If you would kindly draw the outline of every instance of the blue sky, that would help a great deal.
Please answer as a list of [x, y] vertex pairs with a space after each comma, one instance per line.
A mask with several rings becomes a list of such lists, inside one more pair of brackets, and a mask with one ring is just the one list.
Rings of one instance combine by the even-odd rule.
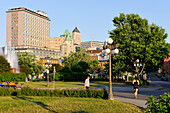
[[[25, 7], [29, 9], [34, 11], [41, 10], [47, 13], [48, 16], [51, 20], [51, 37], [59, 37], [67, 29], [71, 32], [77, 26], [81, 33], [83, 43], [85, 41], [100, 41], [104, 42], [106, 38], [110, 37], [109, 36], [108, 31], [114, 29], [112, 21], [113, 17], [118, 16], [119, 16], [119, 13], [123, 13], [128, 14], [133, 13], [138, 14], [143, 18], [144, 18], [148, 19], [149, 23], [150, 24], [154, 23], [159, 26], [162, 26], [170, 36], [170, 1], [168, 0], [112, 0], [2, 0], [0, 4], [0, 47], [5, 46], [6, 42], [6, 11], [9, 9], [19, 7]], [[168, 35], [167, 42], [170, 42], [170, 39]]]

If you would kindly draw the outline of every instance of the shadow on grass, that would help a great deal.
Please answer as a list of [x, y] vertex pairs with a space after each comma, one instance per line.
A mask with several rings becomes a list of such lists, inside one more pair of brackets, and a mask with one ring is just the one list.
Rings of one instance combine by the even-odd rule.
[[75, 112], [71, 112], [74, 113], [89, 113], [85, 111], [77, 111]]
[[19, 97], [15, 96], [17, 97], [12, 97], [12, 99], [19, 100], [23, 100], [35, 103], [36, 104], [49, 111], [54, 113], [58, 113], [58, 112], [48, 109], [48, 105], [44, 104], [45, 103], [34, 101], [31, 100], [34, 98], [26, 97]]

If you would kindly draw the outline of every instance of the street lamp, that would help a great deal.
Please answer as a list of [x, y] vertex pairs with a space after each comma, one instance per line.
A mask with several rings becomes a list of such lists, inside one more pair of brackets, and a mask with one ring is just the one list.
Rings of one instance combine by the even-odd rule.
[[53, 66], [49, 63], [49, 61], [48, 59], [45, 65], [45, 66], [47, 69], [47, 87], [49, 87], [49, 67]]
[[53, 74], [54, 72], [53, 79], [53, 89], [55, 89], [55, 65], [54, 67]]
[[112, 92], [112, 88], [111, 73], [111, 54], [115, 54], [119, 53], [119, 50], [117, 48], [117, 44], [116, 47], [113, 47], [112, 45], [113, 41], [110, 37], [109, 39], [106, 39], [105, 44], [103, 47], [104, 51], [103, 49], [102, 53], [106, 53], [109, 54], [109, 91], [108, 100], [114, 100], [113, 94]]
[[142, 64], [141, 64], [139, 59], [137, 59], [135, 63], [134, 61], [134, 67], [135, 65], [137, 75], [139, 78], [140, 80], [139, 71], [140, 66], [142, 66]]

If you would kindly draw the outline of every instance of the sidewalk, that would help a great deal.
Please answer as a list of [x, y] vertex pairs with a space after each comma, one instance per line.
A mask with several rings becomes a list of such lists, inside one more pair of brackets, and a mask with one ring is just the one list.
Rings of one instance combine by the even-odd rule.
[[147, 101], [146, 100], [132, 99], [119, 97], [118, 96], [114, 96], [114, 99], [120, 101], [134, 105], [141, 107], [146, 108], [145, 102], [146, 104]]

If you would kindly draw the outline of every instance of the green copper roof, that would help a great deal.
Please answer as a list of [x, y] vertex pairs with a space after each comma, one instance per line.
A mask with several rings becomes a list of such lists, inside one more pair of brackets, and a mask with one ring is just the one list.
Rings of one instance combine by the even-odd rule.
[[67, 30], [64, 31], [66, 32], [62, 33], [64, 34], [59, 37], [65, 37], [65, 40], [71, 40], [72, 38], [72, 37], [69, 31]]

